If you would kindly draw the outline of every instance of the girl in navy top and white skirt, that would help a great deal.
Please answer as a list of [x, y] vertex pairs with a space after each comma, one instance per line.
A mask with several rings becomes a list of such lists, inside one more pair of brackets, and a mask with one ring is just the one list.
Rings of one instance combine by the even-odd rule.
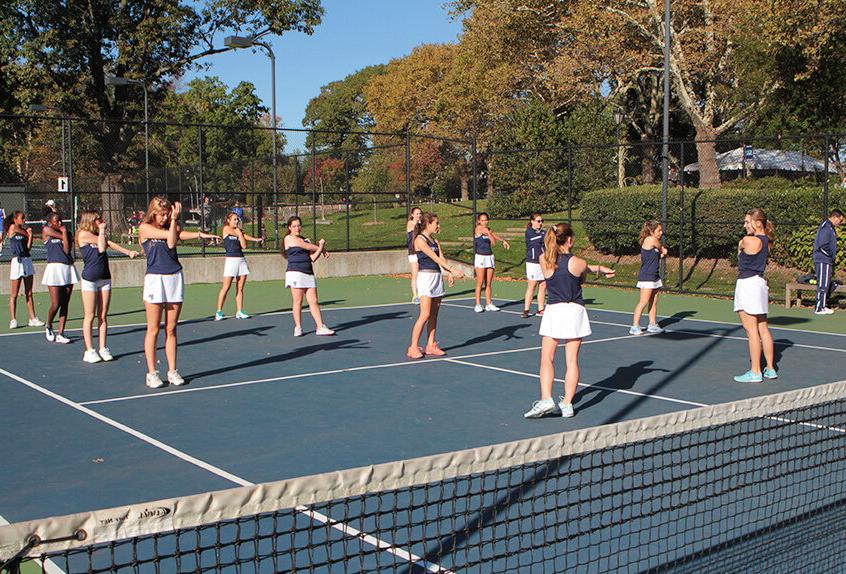
[[225, 251], [225, 260], [222, 286], [218, 296], [217, 305], [217, 310], [214, 317], [215, 321], [223, 320], [225, 317], [222, 309], [233, 280], [236, 282], [236, 319], [247, 319], [251, 316], [243, 311], [243, 293], [249, 270], [243, 251], [249, 241], [260, 243], [263, 239], [245, 234], [241, 228], [241, 220], [239, 215], [233, 211], [227, 215], [222, 231], [223, 243]]
[[21, 211], [16, 211], [9, 214], [6, 219], [5, 232], [9, 241], [9, 246], [12, 256], [10, 262], [10, 278], [11, 286], [9, 299], [10, 329], [18, 328], [18, 323], [16, 319], [16, 304], [21, 282], [24, 284], [24, 290], [29, 316], [28, 326], [35, 327], [45, 326], [35, 313], [33, 295], [34, 268], [30, 254], [33, 238], [32, 230], [25, 226], [25, 214]]
[[[614, 277], [614, 270], [600, 265], [589, 265], [582, 259], [572, 255], [573, 231], [569, 224], [559, 223], [547, 231], [545, 238], [545, 252], [540, 261], [547, 287], [548, 301], [539, 332], [542, 337], [540, 368], [541, 400], [535, 402], [530, 410], [524, 414], [524, 418], [537, 418], [552, 414], [568, 417], [574, 416], [573, 401], [579, 381], [578, 355], [582, 338], [592, 334], [582, 294], [582, 287], [587, 271], [604, 274], [607, 278]], [[552, 397], [554, 377], [554, 354], [561, 341], [565, 342], [566, 369], [565, 380], [565, 393], [557, 405]]]
[[[108, 240], [107, 226], [97, 211], [85, 210], [81, 216], [75, 240], [83, 259], [83, 267], [81, 285], [81, 293], [84, 313], [82, 327], [83, 337], [86, 349], [82, 360], [87, 363], [96, 363], [102, 361], [109, 361], [113, 359], [107, 344], [107, 318], [110, 301], [111, 279], [109, 264], [108, 249], [113, 249], [133, 259], [139, 255], [138, 251], [129, 250], [118, 244]], [[98, 334], [99, 338], [99, 351], [94, 348], [92, 331], [95, 315], [99, 320]]]
[[[42, 230], [42, 237], [44, 241], [47, 255], [47, 264], [41, 283], [49, 288], [51, 303], [48, 313], [45, 336], [48, 341], [63, 344], [68, 344], [70, 340], [64, 337], [64, 333], [70, 299], [72, 294], [74, 284], [79, 282], [79, 276], [73, 264], [73, 259], [71, 255], [71, 244], [67, 231], [58, 212], [51, 211], [45, 214], [45, 224]], [[53, 332], [53, 320], [57, 312], [59, 313], [59, 327], [58, 332]]]
[[[738, 313], [748, 338], [751, 367], [749, 371], [733, 378], [738, 382], [763, 382], [763, 379], [776, 379], [777, 375], [774, 364], [774, 344], [767, 320], [768, 308], [768, 286], [763, 276], [766, 267], [769, 248], [773, 238], [773, 226], [761, 209], [753, 208], [748, 211], [744, 219], [744, 225], [747, 235], [739, 242], [738, 271], [734, 300], [734, 311]], [[762, 351], [766, 361], [766, 368], [761, 370], [761, 357]]]
[[291, 289], [293, 303], [291, 308], [295, 324], [294, 337], [302, 336], [302, 307], [303, 297], [307, 300], [310, 312], [317, 327], [315, 334], [322, 336], [334, 335], [334, 331], [323, 323], [318, 301], [318, 297], [313, 267], [313, 263], [322, 255], [327, 258], [329, 253], [325, 249], [325, 239], [320, 239], [317, 245], [312, 244], [309, 240], [301, 237], [302, 225], [301, 218], [292, 215], [287, 222], [287, 233], [283, 240], [282, 255], [287, 261], [285, 280], [286, 287]]
[[538, 299], [537, 306], [537, 315], [542, 316], [544, 312], [546, 290], [545, 279], [538, 260], [544, 252], [544, 242], [543, 219], [540, 213], [534, 212], [531, 216], [525, 232], [526, 251], [525, 262], [527, 286], [524, 298], [524, 307], [521, 317], [526, 318], [531, 317], [531, 306], [536, 286]]
[[157, 340], [163, 314], [166, 334], [165, 350], [168, 367], [167, 379], [170, 384], [175, 386], [186, 384], [177, 369], [177, 325], [184, 297], [184, 278], [176, 249], [177, 241], [192, 239], [219, 239], [219, 237], [208, 233], [183, 231], [178, 223], [182, 205], [178, 202], [172, 203], [163, 197], [154, 197], [150, 202], [144, 220], [139, 227], [139, 240], [147, 259], [147, 270], [145, 275], [143, 295], [147, 324], [144, 346], [147, 367], [146, 384], [150, 389], [165, 386], [156, 367], [156, 352]]
[[418, 207], [414, 207], [410, 211], [406, 227], [406, 239], [409, 263], [411, 270], [411, 287], [413, 296], [412, 301], [413, 304], [419, 304], [420, 301], [416, 285], [418, 269], [418, 260], [414, 245], [415, 231], [416, 227], [419, 222], [422, 215], [422, 210]]
[[[476, 281], [475, 290], [475, 312], [479, 313], [485, 311], [499, 311], [499, 308], [492, 303], [492, 282], [494, 275], [495, 263], [492, 248], [499, 240], [506, 249], [510, 249], [510, 244], [488, 228], [489, 217], [487, 213], [480, 213], [477, 218], [474, 234], [474, 265]], [[483, 308], [481, 302], [481, 292], [484, 287], [486, 304]]]
[[662, 333], [663, 329], [657, 324], [657, 306], [659, 291], [663, 286], [659, 273], [660, 259], [666, 256], [668, 250], [661, 243], [663, 232], [661, 222], [654, 220], [648, 220], [643, 225], [640, 235], [640, 246], [641, 264], [639, 272], [637, 286], [640, 291], [640, 297], [633, 314], [633, 321], [629, 333], [633, 335], [643, 335], [643, 330], [640, 326], [641, 316], [644, 310], [648, 310], [649, 323], [646, 330], [648, 333], [655, 334]]
[[[437, 321], [441, 300], [444, 294], [441, 269], [449, 273], [448, 280], [451, 287], [454, 279], [463, 277], [461, 270], [451, 268], [442, 254], [439, 242], [432, 237], [440, 230], [438, 218], [434, 213], [425, 213], [421, 217], [415, 232], [414, 245], [418, 260], [417, 290], [420, 297], [420, 307], [419, 316], [412, 329], [411, 342], [406, 355], [413, 359], [420, 359], [425, 355], [442, 356], [447, 353], [440, 349], [436, 340]], [[428, 327], [427, 342], [425, 349], [418, 346], [424, 327]]]

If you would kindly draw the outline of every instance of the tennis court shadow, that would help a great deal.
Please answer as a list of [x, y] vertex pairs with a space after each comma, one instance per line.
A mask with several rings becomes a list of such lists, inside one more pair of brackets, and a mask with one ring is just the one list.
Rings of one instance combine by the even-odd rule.
[[[450, 291], [449, 294], [450, 297], [453, 297], [457, 295], [463, 295], [472, 294], [476, 293], [474, 288], [469, 288], [471, 289], [466, 289], [459, 291]], [[449, 299], [444, 299], [447, 300]]]
[[[293, 311], [291, 307], [284, 307], [270, 310], [257, 314], [259, 316], [265, 315], [273, 313], [284, 313]], [[319, 301], [319, 304], [323, 307], [327, 306], [346, 302], [346, 299], [336, 299], [334, 300]], [[307, 306], [304, 302], [304, 307], [308, 307]]]
[[786, 339], [775, 339], [774, 342], [774, 361], [776, 369], [778, 370], [778, 368], [781, 363], [783, 356], [785, 350], [791, 348], [796, 344], [792, 340]]
[[697, 311], [688, 310], [690, 311], [683, 311], [674, 313], [672, 316], [664, 318], [665, 319], [659, 321], [659, 325], [662, 327], [666, 327], [673, 324], [680, 322], [685, 319], [697, 315]]
[[397, 311], [395, 312], [383, 313], [367, 315], [355, 320], [349, 321], [332, 326], [332, 329], [338, 332], [355, 328], [360, 326], [367, 325], [381, 321], [394, 320], [402, 318], [406, 318], [410, 316], [407, 311]]
[[[579, 410], [588, 409], [599, 404], [608, 396], [620, 390], [629, 390], [633, 388], [636, 382], [641, 376], [654, 372], [671, 372], [667, 369], [659, 368], [650, 368], [654, 361], [639, 361], [630, 365], [618, 367], [616, 371], [607, 378], [590, 385], [590, 387], [579, 389], [574, 398], [574, 404], [579, 404]], [[582, 401], [592, 395], [593, 396], [582, 405]]]
[[[185, 341], [178, 344], [180, 348], [209, 342], [214, 341], [218, 341], [242, 336], [253, 335], [261, 337], [267, 336], [263, 333], [273, 329], [273, 326], [263, 326], [249, 329], [238, 330], [226, 332], [222, 334]], [[132, 352], [113, 355], [115, 359], [138, 354], [138, 349]], [[157, 350], [163, 350], [165, 346], [157, 346]], [[163, 342], [164, 337], [160, 334], [160, 340]]]
[[454, 346], [443, 348], [447, 351], [458, 349], [502, 338], [506, 341], [514, 339], [523, 339], [515, 333], [521, 329], [527, 328], [534, 325], [531, 323], [520, 323], [499, 328], [482, 335], [469, 339], [463, 343]]
[[253, 367], [258, 367], [283, 362], [288, 360], [302, 357], [316, 353], [320, 351], [327, 351], [361, 349], [370, 348], [357, 339], [350, 340], [332, 340], [325, 343], [306, 346], [291, 350], [291, 351], [233, 365], [192, 373], [184, 378], [193, 380]]
[[772, 325], [781, 326], [797, 325], [798, 324], [807, 323], [812, 320], [809, 318], [798, 317], [776, 316], [768, 316], [768, 323]]

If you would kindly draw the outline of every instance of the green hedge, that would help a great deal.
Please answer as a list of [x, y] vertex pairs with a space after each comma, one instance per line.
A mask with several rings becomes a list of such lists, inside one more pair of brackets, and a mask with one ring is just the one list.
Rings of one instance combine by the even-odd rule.
[[[668, 191], [668, 225], [666, 231], [669, 252], [677, 256], [682, 241], [679, 219], [684, 216], [683, 239], [685, 256], [735, 259], [738, 240], [743, 234], [742, 222], [746, 211], [753, 207], [761, 207], [775, 224], [776, 238], [772, 256], [777, 263], [808, 269], [808, 235], [813, 245], [813, 230], [822, 218], [823, 193], [820, 187], [796, 184], [776, 177], [747, 182], [743, 181], [708, 190], [689, 188], [683, 191], [675, 186]], [[582, 213], [588, 238], [598, 251], [616, 255], [635, 254], [639, 252], [638, 239], [642, 222], [647, 219], [661, 219], [661, 187], [654, 185], [622, 188], [597, 189], [586, 193], [582, 201]], [[842, 189], [829, 189], [829, 207], [846, 205], [846, 191]]]

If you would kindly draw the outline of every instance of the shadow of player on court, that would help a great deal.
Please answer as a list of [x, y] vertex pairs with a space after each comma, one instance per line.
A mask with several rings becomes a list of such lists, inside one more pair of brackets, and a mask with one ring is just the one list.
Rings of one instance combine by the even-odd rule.
[[675, 312], [672, 316], [664, 318], [658, 322], [661, 327], [666, 327], [673, 324], [681, 322], [683, 320], [697, 315], [697, 311], [691, 310], [686, 311]]
[[336, 333], [357, 327], [372, 324], [381, 321], [386, 321], [406, 318], [410, 316], [408, 311], [399, 311], [366, 315], [365, 315], [357, 319], [333, 325], [332, 328]]
[[[671, 372], [667, 369], [659, 368], [650, 368], [654, 361], [648, 360], [646, 361], [639, 361], [630, 365], [618, 367], [614, 373], [605, 379], [597, 382], [586, 388], [580, 388], [575, 395], [573, 404], [578, 406], [580, 410], [588, 409], [599, 404], [608, 396], [620, 390], [629, 390], [633, 388], [636, 382], [641, 376], [654, 372]], [[591, 397], [586, 403], [581, 403]]]
[[479, 336], [469, 339], [463, 343], [445, 348], [442, 350], [449, 351], [483, 343], [499, 339], [506, 341], [514, 339], [517, 340], [524, 338], [517, 335], [518, 330], [531, 327], [532, 323], [523, 323], [506, 326], [496, 329]]

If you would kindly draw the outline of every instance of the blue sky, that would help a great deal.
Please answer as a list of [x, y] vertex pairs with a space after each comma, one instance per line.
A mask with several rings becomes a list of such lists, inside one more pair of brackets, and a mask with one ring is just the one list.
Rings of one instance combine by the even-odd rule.
[[[309, 100], [319, 94], [320, 87], [369, 65], [381, 63], [409, 54], [414, 47], [426, 43], [455, 42], [461, 30], [460, 22], [452, 22], [444, 6], [445, 0], [323, 0], [325, 12], [323, 21], [312, 36], [294, 32], [269, 39], [276, 56], [277, 114], [281, 119], [281, 127], [302, 128], [302, 118]], [[205, 62], [211, 65], [208, 70], [186, 76], [185, 82], [199, 75], [217, 75], [230, 87], [243, 80], [254, 82], [258, 94], [269, 109], [271, 101], [270, 62], [264, 52], [253, 54], [247, 49], [216, 54]], [[287, 132], [288, 151], [304, 147], [305, 134]]]

